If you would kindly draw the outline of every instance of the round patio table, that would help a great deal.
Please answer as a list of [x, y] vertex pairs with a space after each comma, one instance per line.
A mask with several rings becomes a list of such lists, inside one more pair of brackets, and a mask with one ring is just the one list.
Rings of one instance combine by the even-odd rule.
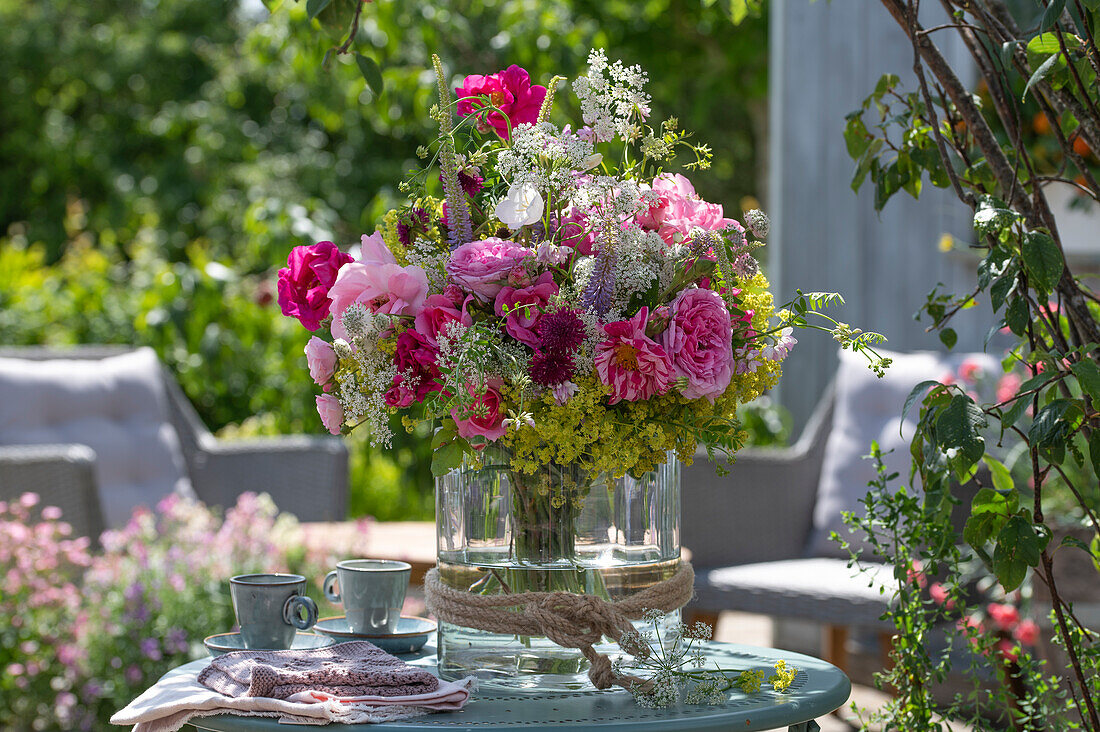
[[[340, 732], [379, 732], [390, 729], [410, 731], [467, 730], [487, 729], [561, 732], [609, 728], [650, 732], [733, 731], [749, 732], [788, 727], [790, 732], [813, 732], [820, 729], [814, 720], [839, 708], [849, 699], [851, 685], [848, 678], [837, 668], [817, 658], [782, 650], [713, 642], [705, 643], [709, 661], [727, 668], [773, 670], [776, 661], [782, 659], [800, 671], [787, 692], [776, 692], [767, 687], [751, 695], [732, 689], [725, 704], [715, 706], [682, 704], [668, 709], [651, 709], [638, 706], [627, 691], [534, 692], [484, 690], [476, 692], [461, 711], [438, 713], [402, 721], [377, 724], [339, 725]], [[189, 720], [189, 725], [214, 732], [290, 732], [297, 730], [317, 732], [317, 726], [279, 724], [278, 719], [222, 715]], [[402, 657], [411, 664], [435, 671], [434, 649], [430, 646], [415, 657]], [[202, 659], [177, 668], [166, 676], [196, 674], [210, 662]]]

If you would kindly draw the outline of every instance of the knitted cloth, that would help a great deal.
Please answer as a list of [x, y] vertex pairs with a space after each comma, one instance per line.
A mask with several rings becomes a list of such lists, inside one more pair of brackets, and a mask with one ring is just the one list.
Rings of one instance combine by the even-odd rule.
[[299, 692], [316, 691], [342, 697], [369, 696], [410, 696], [435, 692], [439, 685], [438, 679], [427, 671], [410, 666], [366, 641], [354, 641], [312, 650], [253, 651], [234, 651], [216, 658], [198, 675], [198, 682], [209, 689], [231, 697], [265, 697], [284, 700]]

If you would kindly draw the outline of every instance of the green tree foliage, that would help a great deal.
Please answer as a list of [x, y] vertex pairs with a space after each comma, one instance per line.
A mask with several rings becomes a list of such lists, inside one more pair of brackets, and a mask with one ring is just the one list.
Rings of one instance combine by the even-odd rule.
[[[302, 350], [307, 334], [280, 314], [272, 292], [275, 272], [294, 245], [327, 239], [349, 247], [402, 197], [395, 185], [414, 164], [416, 147], [436, 134], [427, 112], [434, 99], [429, 54], [438, 52], [457, 79], [518, 63], [544, 84], [554, 73], [573, 78], [593, 45], [649, 69], [655, 115], [684, 119], [714, 151], [715, 167], [697, 180], [701, 195], [734, 208], [755, 188], [765, 146], [761, 138], [766, 80], [766, 26], [758, 13], [733, 26], [731, 4], [696, 0], [545, 0], [378, 1], [365, 6], [353, 49], [380, 63], [386, 91], [376, 98], [352, 55], [337, 56], [322, 66], [327, 47], [318, 22], [307, 18], [307, 3], [206, 0], [59, 0], [47, 3], [0, 2], [0, 279], [0, 339], [7, 345], [86, 342], [150, 344], [174, 370], [206, 422], [214, 429], [244, 422], [243, 432], [321, 431]], [[352, 508], [384, 518], [430, 515], [427, 440], [407, 435], [390, 455], [356, 456], [353, 485], [380, 498], [353, 495]], [[403, 484], [420, 498], [399, 498]]]

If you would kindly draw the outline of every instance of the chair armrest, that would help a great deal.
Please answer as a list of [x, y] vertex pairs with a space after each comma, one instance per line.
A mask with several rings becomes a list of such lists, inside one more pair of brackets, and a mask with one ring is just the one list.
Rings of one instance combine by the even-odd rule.
[[693, 563], [699, 568], [707, 568], [803, 557], [811, 524], [823, 451], [792, 448], [772, 449], [747, 448], [739, 452], [728, 475], [719, 477], [713, 465], [702, 456], [697, 456], [695, 464], [683, 468], [682, 524], [681, 533], [683, 544], [691, 550]]
[[41, 499], [40, 506], [56, 506], [62, 510], [62, 519], [72, 525], [74, 536], [88, 536], [96, 543], [105, 526], [94, 471], [96, 454], [89, 446], [76, 444], [56, 444], [52, 445], [0, 446], [0, 500], [12, 500], [27, 492], [36, 493]]
[[323, 521], [342, 520], [346, 517], [348, 495], [348, 451], [342, 440], [335, 438], [298, 435], [269, 438], [226, 441], [209, 437], [202, 440], [201, 449], [194, 455], [190, 468], [192, 484], [199, 498], [210, 505], [233, 506], [242, 492], [269, 493], [280, 510], [292, 513], [303, 521]]

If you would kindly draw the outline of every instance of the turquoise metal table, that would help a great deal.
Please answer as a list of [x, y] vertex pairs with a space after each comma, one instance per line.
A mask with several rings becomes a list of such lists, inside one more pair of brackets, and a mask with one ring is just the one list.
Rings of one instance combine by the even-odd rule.
[[[477, 691], [462, 711], [433, 714], [400, 722], [340, 726], [341, 732], [380, 732], [391, 729], [404, 731], [479, 730], [487, 729], [561, 732], [611, 728], [649, 732], [732, 731], [752, 732], [787, 727], [790, 732], [811, 732], [820, 729], [814, 720], [844, 705], [852, 690], [848, 678], [837, 668], [816, 658], [781, 650], [711, 642], [707, 644], [708, 658], [728, 668], [773, 670], [775, 661], [782, 659], [800, 670], [789, 691], [780, 693], [766, 689], [753, 695], [731, 690], [727, 703], [716, 706], [682, 704], [671, 709], [649, 709], [638, 706], [625, 690], [557, 693]], [[195, 728], [217, 732], [269, 732], [316, 731], [318, 727], [280, 724], [276, 719], [225, 715], [191, 720]], [[434, 650], [429, 646], [417, 657], [402, 657], [413, 665], [434, 669]], [[210, 662], [202, 659], [174, 669], [167, 676], [197, 673]]]

